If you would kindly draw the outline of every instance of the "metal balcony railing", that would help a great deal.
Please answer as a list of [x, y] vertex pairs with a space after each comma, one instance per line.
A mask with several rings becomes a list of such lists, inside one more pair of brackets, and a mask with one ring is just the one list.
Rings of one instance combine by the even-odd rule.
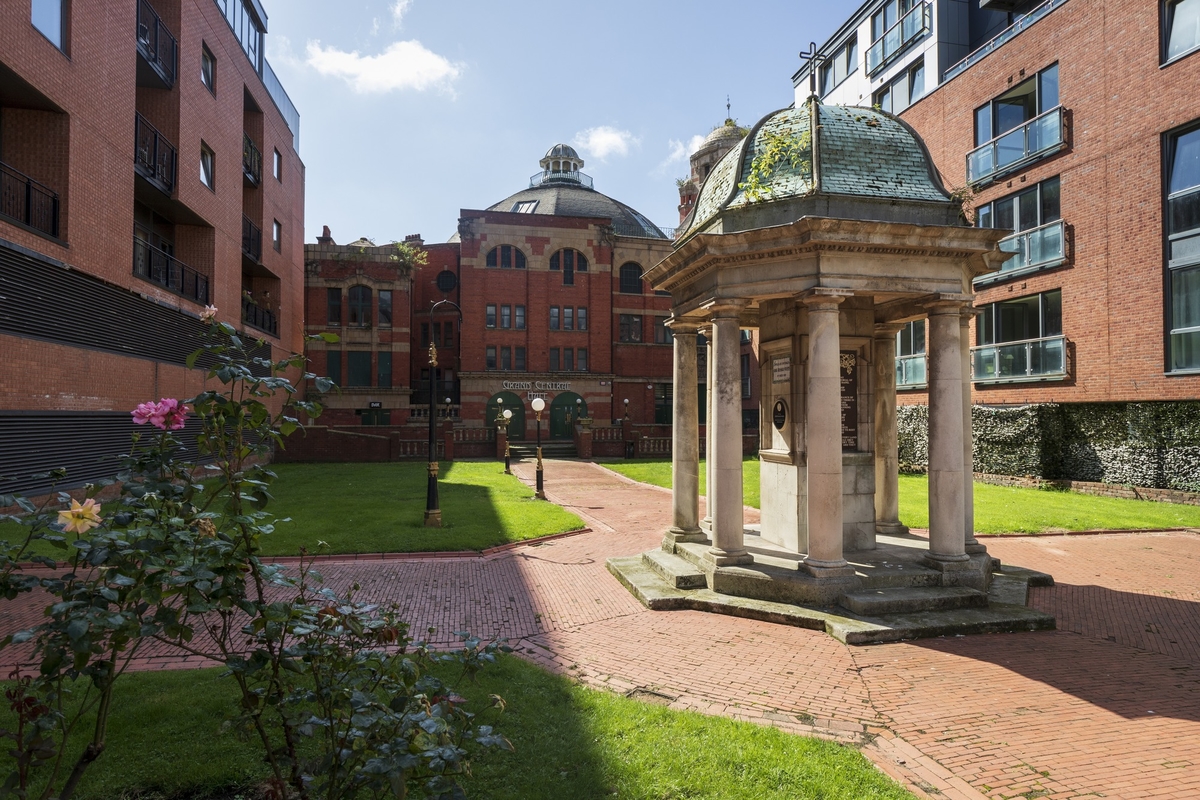
[[242, 238], [242, 250], [245, 255], [256, 262], [261, 262], [262, 250], [262, 230], [252, 222], [247, 216], [243, 215]]
[[177, 169], [177, 150], [164, 136], [139, 113], [135, 113], [135, 168], [141, 175], [168, 195], [172, 194], [176, 179]]
[[245, 324], [274, 336], [278, 336], [278, 319], [271, 311], [256, 304], [250, 299], [242, 298], [242, 319]]
[[966, 158], [968, 183], [977, 184], [995, 179], [1041, 156], [1066, 147], [1064, 108], [1058, 106], [999, 136], [969, 152]]
[[262, 80], [267, 91], [293, 135], [293, 148], [298, 153], [299, 147], [300, 115], [270, 65], [264, 58], [263, 65]]
[[907, 356], [900, 356], [895, 358], [896, 386], [901, 389], [908, 388], [923, 387], [927, 385], [927, 357], [924, 353]]
[[177, 40], [161, 20], [157, 13], [147, 0], [139, 0], [137, 12], [137, 45], [138, 51], [149, 65], [157, 72], [159, 77], [168, 89], [172, 87], [177, 73]]
[[976, 285], [1009, 278], [1013, 275], [1059, 265], [1065, 260], [1065, 225], [1061, 219], [1035, 228], [1015, 234], [1000, 241], [999, 248], [1003, 251], [1017, 254], [1004, 262], [999, 272], [983, 276], [975, 280]]
[[922, 2], [912, 8], [871, 45], [867, 53], [867, 66], [868, 74], [874, 74], [888, 64], [910, 44], [928, 32], [931, 28], [932, 12], [929, 3]]
[[1064, 335], [981, 346], [971, 348], [973, 381], [977, 383], [994, 383], [1053, 380], [1066, 378], [1068, 373], [1067, 354], [1067, 342]]
[[559, 172], [547, 170], [534, 174], [530, 179], [530, 189], [551, 182], [564, 182], [581, 184], [589, 188], [594, 188], [593, 179], [589, 176], [579, 171], [563, 171]]
[[1057, 8], [1065, 4], [1068, 0], [1049, 0], [1014, 21], [1010, 26], [974, 51], [965, 58], [947, 69], [943, 75], [942, 82], [947, 82], [980, 61], [988, 55]]
[[263, 159], [261, 150], [255, 144], [248, 133], [243, 134], [243, 171], [246, 178], [255, 185], [261, 185]]
[[57, 193], [7, 164], [0, 162], [0, 214], [16, 222], [55, 238], [59, 237], [59, 199]]
[[152, 246], [144, 239], [135, 234], [133, 256], [133, 273], [139, 277], [157, 284], [175, 293], [200, 304], [208, 304], [210, 295], [208, 278], [162, 250]]

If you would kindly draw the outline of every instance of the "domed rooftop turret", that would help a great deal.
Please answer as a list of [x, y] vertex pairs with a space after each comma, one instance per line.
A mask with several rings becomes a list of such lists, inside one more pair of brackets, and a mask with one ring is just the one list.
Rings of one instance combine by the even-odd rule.
[[960, 207], [943, 185], [924, 144], [912, 128], [892, 114], [865, 108], [822, 105], [813, 99], [798, 108], [781, 109], [759, 121], [741, 143], [726, 154], [712, 170], [689, 217], [683, 222], [684, 233], [676, 239], [677, 246], [699, 231], [723, 233], [790, 223], [805, 215], [944, 225], [961, 224]]
[[491, 206], [486, 210], [520, 213], [612, 219], [613, 231], [618, 235], [658, 239], [670, 239], [643, 215], [626, 205], [595, 190], [591, 177], [579, 171], [584, 163], [573, 148], [565, 144], [557, 144], [539, 161], [542, 171], [531, 176], [529, 187]]

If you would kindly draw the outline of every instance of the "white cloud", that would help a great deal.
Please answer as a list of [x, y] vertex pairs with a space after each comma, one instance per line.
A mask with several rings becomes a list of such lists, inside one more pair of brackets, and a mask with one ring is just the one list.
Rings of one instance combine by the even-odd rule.
[[282, 34], [271, 34], [270, 61], [274, 67], [284, 65], [295, 68], [303, 65], [303, 61], [297, 57], [289, 38]]
[[619, 130], [610, 126], [599, 126], [576, 133], [572, 144], [603, 162], [611, 155], [626, 156], [629, 152], [630, 147], [639, 144], [640, 140], [628, 131]]
[[322, 47], [319, 41], [310, 41], [307, 46], [307, 63], [319, 73], [344, 79], [355, 92], [362, 94], [377, 93], [409, 89], [420, 91], [431, 89], [451, 90], [453, 82], [462, 74], [463, 65], [453, 62], [429, 50], [416, 40], [394, 42], [378, 55], [362, 55], [357, 51], [346, 52], [335, 47]]
[[705, 137], [700, 135], [693, 135], [686, 144], [680, 140], [672, 139], [668, 140], [668, 155], [655, 169], [652, 174], [658, 176], [664, 175], [673, 164], [681, 161], [686, 162], [690, 155], [698, 150], [704, 141]]
[[392, 6], [392, 13], [395, 26], [399, 27], [402, 23], [403, 18], [411, 6], [413, 0], [395, 0]]

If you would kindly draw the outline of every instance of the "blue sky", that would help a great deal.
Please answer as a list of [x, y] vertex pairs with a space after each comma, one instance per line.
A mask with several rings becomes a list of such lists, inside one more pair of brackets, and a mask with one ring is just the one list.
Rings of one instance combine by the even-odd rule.
[[746, 125], [793, 101], [791, 75], [802, 65], [797, 53], [812, 41], [821, 44], [858, 5], [820, 0], [754, 0], [742, 2], [491, 0], [263, 0], [270, 20], [265, 53], [301, 114], [301, 156], [307, 168], [305, 241], [312, 242], [326, 223], [340, 244], [365, 236], [382, 243], [420, 232], [428, 243], [445, 241], [455, 230], [460, 208], [484, 208], [525, 187], [547, 148], [560, 141], [577, 147], [598, 190], [632, 206], [660, 225], [673, 226], [678, 221], [675, 179], [687, 174], [687, 155], [696, 140], [724, 120], [727, 94], [736, 120]]

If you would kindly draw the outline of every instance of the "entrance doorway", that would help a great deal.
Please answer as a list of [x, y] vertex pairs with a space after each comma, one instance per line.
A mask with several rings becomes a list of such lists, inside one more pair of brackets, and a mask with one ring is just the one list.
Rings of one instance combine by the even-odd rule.
[[556, 396], [550, 406], [549, 425], [551, 439], [567, 439], [572, 438], [574, 424], [578, 418], [588, 416], [587, 405], [578, 394], [571, 392], [562, 392]]
[[508, 426], [508, 435], [510, 440], [523, 440], [525, 436], [525, 409], [522, 399], [515, 393], [504, 391], [492, 396], [487, 403], [484, 418], [486, 426], [495, 428], [497, 421], [497, 417], [505, 410], [510, 410], [514, 413]]

